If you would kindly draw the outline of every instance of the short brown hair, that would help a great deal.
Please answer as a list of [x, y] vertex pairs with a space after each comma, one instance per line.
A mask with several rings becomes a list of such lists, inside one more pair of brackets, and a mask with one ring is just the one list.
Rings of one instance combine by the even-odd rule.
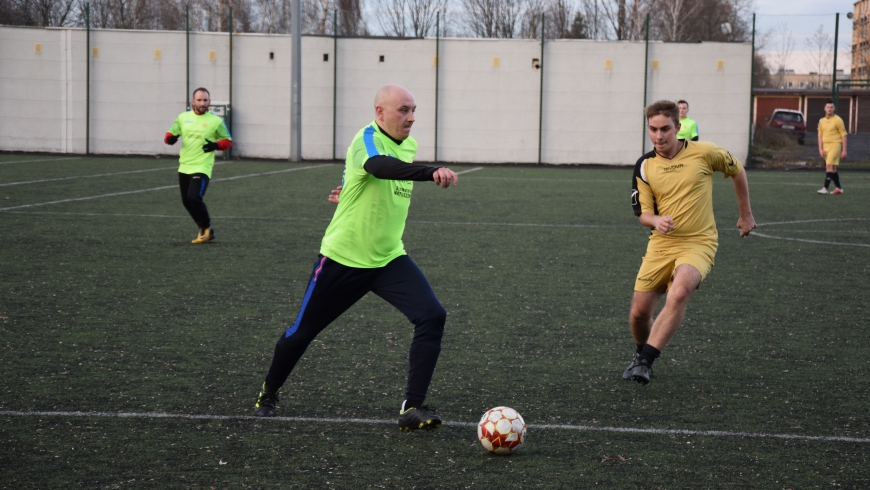
[[679, 124], [679, 109], [676, 103], [668, 100], [659, 100], [650, 105], [645, 108], [645, 115], [648, 121], [652, 117], [658, 115], [663, 115], [672, 119], [675, 124]]
[[199, 87], [194, 90], [192, 94], [192, 97], [195, 98], [195, 94], [200, 91], [204, 91], [209, 97], [210, 99], [210, 94], [208, 90], [207, 89], [203, 87]]

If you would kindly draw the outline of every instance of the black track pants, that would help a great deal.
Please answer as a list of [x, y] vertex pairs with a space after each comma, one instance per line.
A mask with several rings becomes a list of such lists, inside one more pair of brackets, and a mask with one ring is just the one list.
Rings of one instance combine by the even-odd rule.
[[384, 299], [404, 314], [415, 326], [414, 334], [409, 353], [409, 371], [405, 399], [423, 402], [437, 362], [446, 318], [446, 311], [440, 303], [423, 273], [406, 254], [395, 259], [382, 268], [366, 269], [347, 267], [320, 255], [316, 262], [299, 312], [295, 321], [281, 336], [277, 342], [273, 360], [266, 378], [267, 385], [274, 390], [282, 386], [312, 340], [334, 320], [370, 291]]
[[201, 173], [189, 174], [179, 173], [179, 184], [181, 195], [183, 205], [200, 229], [205, 229], [210, 227], [210, 217], [206, 206], [203, 200], [204, 195], [208, 186], [209, 179], [206, 175]]

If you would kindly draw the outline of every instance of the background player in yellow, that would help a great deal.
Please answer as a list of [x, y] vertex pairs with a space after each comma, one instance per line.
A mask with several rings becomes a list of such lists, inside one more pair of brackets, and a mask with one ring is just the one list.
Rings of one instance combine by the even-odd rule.
[[844, 193], [840, 183], [837, 168], [841, 160], [847, 157], [846, 139], [847, 135], [843, 120], [834, 113], [835, 109], [834, 102], [829, 100], [825, 106], [825, 116], [818, 123], [818, 144], [820, 156], [826, 160], [826, 175], [823, 188], [816, 192], [820, 194], [829, 194], [828, 187], [832, 180], [837, 188], [831, 193], [836, 195]]
[[696, 121], [688, 117], [689, 105], [687, 101], [683, 100], [679, 100], [677, 104], [678, 104], [680, 119], [680, 128], [676, 138], [695, 141], [699, 141], [699, 134]]
[[[718, 234], [714, 220], [712, 202], [712, 173], [719, 171], [732, 178], [739, 208], [739, 218], [737, 222], [741, 237], [747, 236], [756, 225], [750, 206], [748, 184], [742, 164], [726, 150], [711, 143], [678, 140], [679, 112], [676, 104], [665, 100], [656, 102], [645, 109], [649, 135], [655, 148], [636, 162], [633, 181], [632, 206], [642, 225], [652, 229], [646, 252], [636, 280], [630, 314], [630, 329], [636, 345], [635, 356], [623, 374], [623, 379], [632, 379], [642, 384], [649, 383], [653, 363], [681, 325], [689, 299], [712, 268], [718, 244]], [[667, 292], [666, 304], [653, 322], [653, 313], [660, 299]]]

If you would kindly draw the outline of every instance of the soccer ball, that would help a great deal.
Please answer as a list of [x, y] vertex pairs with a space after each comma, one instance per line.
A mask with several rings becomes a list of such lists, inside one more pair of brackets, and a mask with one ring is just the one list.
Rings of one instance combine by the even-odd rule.
[[483, 416], [479, 422], [477, 432], [479, 440], [483, 447], [494, 454], [507, 455], [518, 449], [523, 444], [526, 433], [526, 425], [520, 414], [512, 408], [500, 406], [489, 410]]

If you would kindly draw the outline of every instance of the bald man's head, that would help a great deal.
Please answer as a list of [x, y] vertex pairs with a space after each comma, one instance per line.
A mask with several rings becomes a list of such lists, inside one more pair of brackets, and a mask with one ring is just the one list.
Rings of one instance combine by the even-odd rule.
[[376, 120], [379, 126], [390, 136], [401, 141], [407, 138], [410, 134], [411, 127], [415, 121], [414, 114], [416, 103], [412, 94], [406, 89], [398, 85], [388, 84], [379, 89], [375, 98], [375, 104]]

